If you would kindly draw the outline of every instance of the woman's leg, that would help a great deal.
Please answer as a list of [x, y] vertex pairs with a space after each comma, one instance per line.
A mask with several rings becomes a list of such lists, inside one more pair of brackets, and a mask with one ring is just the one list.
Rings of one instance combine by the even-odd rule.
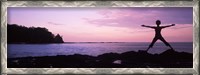
[[152, 48], [154, 44], [158, 39], [159, 38], [154, 37], [154, 38], [146, 51], [147, 51], [151, 48]]

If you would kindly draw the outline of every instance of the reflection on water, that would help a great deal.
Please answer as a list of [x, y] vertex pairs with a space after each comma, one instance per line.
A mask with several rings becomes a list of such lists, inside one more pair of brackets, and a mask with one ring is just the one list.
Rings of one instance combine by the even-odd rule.
[[[108, 53], [111, 52], [116, 53], [120, 53], [124, 52], [131, 51], [145, 50], [148, 46], [151, 43], [145, 42], [139, 42], [135, 43], [131, 42], [130, 43], [126, 42], [122, 43], [72, 43], [54, 44], [8, 44], [8, 58], [19, 57], [36, 56], [47, 56], [64, 55], [81, 54], [96, 56], [104, 53]], [[190, 52], [191, 54], [193, 51], [193, 49], [192, 42], [172, 42], [174, 43], [170, 43], [175, 50], [178, 51]], [[156, 53], [160, 53], [164, 51], [169, 48], [164, 45], [163, 43], [159, 42], [154, 44], [156, 45], [151, 49], [150, 48], [149, 53], [155, 54]]]

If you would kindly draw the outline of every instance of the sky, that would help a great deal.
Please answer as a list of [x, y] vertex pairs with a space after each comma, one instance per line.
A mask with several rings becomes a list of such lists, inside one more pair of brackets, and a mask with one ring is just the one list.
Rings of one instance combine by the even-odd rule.
[[161, 33], [164, 38], [169, 42], [192, 42], [193, 38], [193, 7], [8, 7], [8, 24], [15, 24], [22, 25], [28, 27], [44, 27], [54, 34], [60, 34], [65, 42], [151, 42], [155, 35], [154, 29], [149, 28], [141, 27], [141, 25], [145, 25], [156, 26], [155, 23], [156, 19], [161, 21], [161, 26], [175, 24], [175, 26], [163, 29]]

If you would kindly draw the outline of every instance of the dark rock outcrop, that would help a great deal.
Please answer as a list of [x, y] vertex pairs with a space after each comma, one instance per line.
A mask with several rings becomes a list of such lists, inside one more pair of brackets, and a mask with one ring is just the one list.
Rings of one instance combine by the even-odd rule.
[[133, 51], [125, 52], [120, 54], [116, 53], [107, 53], [100, 55], [96, 57], [93, 56], [76, 54], [72, 55], [64, 55], [50, 56], [36, 57], [32, 57], [12, 58], [8, 58], [8, 68], [47, 68], [51, 67], [56, 68], [150, 68], [192, 68], [193, 66], [193, 54], [184, 52], [178, 52], [169, 49], [164, 52], [160, 54], [151, 54], [141, 50], [137, 52]]
[[64, 43], [63, 39], [62, 38], [59, 34], [57, 34], [54, 39], [54, 42], [57, 43]]

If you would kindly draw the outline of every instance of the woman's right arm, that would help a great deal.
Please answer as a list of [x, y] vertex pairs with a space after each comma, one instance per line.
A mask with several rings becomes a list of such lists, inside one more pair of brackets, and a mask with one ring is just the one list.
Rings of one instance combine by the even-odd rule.
[[156, 27], [144, 25], [140, 25], [143, 27], [151, 28], [155, 28]]

